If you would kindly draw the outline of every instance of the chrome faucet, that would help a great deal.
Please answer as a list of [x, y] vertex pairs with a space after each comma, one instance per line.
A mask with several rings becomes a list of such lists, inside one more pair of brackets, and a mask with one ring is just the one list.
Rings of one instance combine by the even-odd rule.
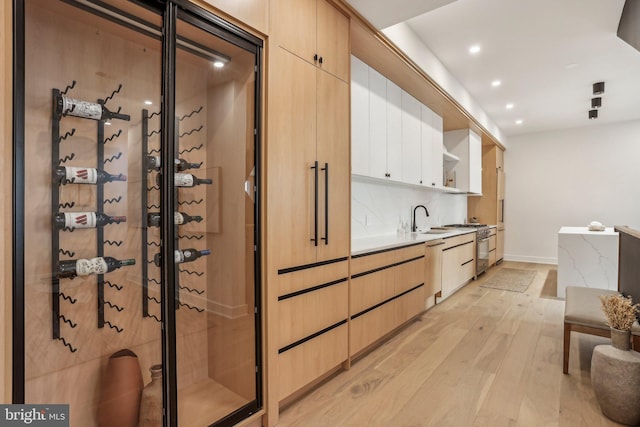
[[419, 208], [423, 208], [425, 211], [427, 217], [429, 217], [429, 213], [427, 209], [424, 205], [418, 205], [413, 209], [412, 222], [412, 230], [413, 232], [417, 232], [416, 215], [416, 210]]

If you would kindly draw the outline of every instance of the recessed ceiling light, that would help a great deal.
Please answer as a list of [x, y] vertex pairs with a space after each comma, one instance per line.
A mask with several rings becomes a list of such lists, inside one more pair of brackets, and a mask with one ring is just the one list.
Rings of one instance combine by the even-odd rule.
[[214, 63], [213, 61], [213, 66], [216, 68], [223, 68], [225, 64], [221, 61], [215, 61]]
[[479, 53], [481, 49], [479, 45], [474, 45], [469, 48], [469, 53], [474, 54], [475, 54]]
[[517, 125], [521, 125], [523, 122], [523, 120], [521, 119], [519, 119], [515, 121], [516, 126]]
[[497, 87], [501, 85], [501, 81], [499, 80], [493, 80], [491, 83], [491, 84], [493, 87]]
[[594, 109], [590, 110], [589, 109], [588, 117], [590, 120], [597, 119], [598, 117], [598, 110]]
[[153, 102], [149, 100], [145, 100], [144, 103], [146, 105], [152, 105], [153, 103]]
[[505, 108], [508, 109], [512, 109], [514, 108], [514, 104], [513, 103], [510, 103], [506, 104]]

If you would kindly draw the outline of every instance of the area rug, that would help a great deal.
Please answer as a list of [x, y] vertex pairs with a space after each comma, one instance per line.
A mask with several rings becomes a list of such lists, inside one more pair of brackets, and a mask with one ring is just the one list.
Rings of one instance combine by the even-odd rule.
[[531, 283], [536, 274], [536, 271], [530, 270], [507, 268], [502, 268], [484, 282], [480, 287], [504, 290], [515, 292], [525, 292]]
[[550, 269], [547, 274], [543, 287], [539, 296], [543, 298], [554, 299], [562, 299], [557, 297], [557, 269]]

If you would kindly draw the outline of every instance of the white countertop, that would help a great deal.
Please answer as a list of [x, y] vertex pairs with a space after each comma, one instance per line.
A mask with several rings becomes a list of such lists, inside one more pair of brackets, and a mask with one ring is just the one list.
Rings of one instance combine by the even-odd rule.
[[464, 228], [452, 230], [445, 233], [432, 234], [412, 233], [406, 233], [402, 235], [395, 234], [375, 236], [355, 239], [351, 240], [351, 256], [359, 255], [364, 253], [404, 246], [419, 243], [471, 233], [476, 233], [475, 229]]
[[617, 236], [618, 232], [614, 231], [614, 227], [606, 227], [604, 231], [589, 231], [588, 227], [584, 227], [562, 226], [558, 233], [561, 234], [571, 234], [594, 235], [598, 235]]

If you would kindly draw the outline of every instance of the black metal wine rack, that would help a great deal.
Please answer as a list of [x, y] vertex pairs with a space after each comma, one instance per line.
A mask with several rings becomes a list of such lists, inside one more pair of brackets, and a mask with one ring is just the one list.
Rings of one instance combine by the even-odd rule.
[[[143, 317], [151, 317], [160, 323], [160, 318], [149, 311], [149, 301], [159, 305], [162, 301], [150, 295], [149, 288], [151, 284], [160, 286], [162, 282], [149, 276], [149, 266], [154, 265], [154, 261], [149, 258], [149, 248], [160, 249], [160, 243], [149, 239], [148, 228], [148, 209], [160, 209], [160, 204], [149, 206], [149, 192], [160, 192], [160, 187], [156, 184], [148, 185], [156, 182], [154, 178], [150, 180], [148, 175], [147, 179], [142, 180], [142, 193], [141, 202], [143, 217], [142, 240], [142, 259], [144, 260], [142, 270], [142, 305]], [[149, 131], [149, 120], [160, 113], [156, 112], [149, 114], [148, 110], [142, 109], [142, 142], [141, 146], [143, 170], [147, 170], [147, 157], [161, 154], [159, 149], [149, 149], [149, 138], [160, 134], [160, 130]], [[183, 307], [199, 312], [204, 312], [204, 309], [181, 301], [180, 292], [181, 290], [200, 295], [205, 291], [181, 285], [180, 278], [181, 273], [203, 277], [204, 272], [194, 271], [182, 268], [177, 268], [175, 278], [175, 289], [176, 309]], [[199, 132], [203, 130], [203, 124], [180, 134], [180, 123], [184, 120], [197, 115], [204, 109], [200, 107], [180, 117], [176, 117], [175, 136], [178, 142], [183, 138]], [[205, 236], [201, 234], [191, 235], [180, 235], [177, 224], [174, 229], [175, 243], [175, 248], [179, 249], [181, 239], [194, 240], [202, 240]], [[176, 191], [174, 211], [178, 211], [181, 206], [197, 204], [198, 205], [204, 202], [203, 198], [181, 202], [177, 186], [173, 190]], [[203, 149], [203, 144], [180, 150], [177, 143], [174, 158]]]
[[[75, 80], [62, 91], [56, 88], [52, 89], [52, 150], [51, 207], [52, 229], [51, 248], [52, 284], [52, 338], [61, 341], [73, 354], [77, 349], [61, 335], [61, 322], [72, 328], [77, 327], [77, 323], [61, 313], [60, 299], [76, 305], [77, 299], [61, 290], [58, 268], [61, 254], [74, 258], [75, 252], [60, 247], [60, 232], [74, 232], [73, 228], [58, 229], [54, 222], [56, 215], [64, 210], [75, 207], [75, 201], [65, 202], [60, 202], [60, 185], [73, 184], [73, 179], [60, 181], [56, 174], [56, 167], [61, 166], [75, 158], [75, 153], [70, 153], [60, 159], [60, 144], [69, 138], [75, 135], [75, 127], [60, 136], [60, 121], [72, 111], [62, 111], [60, 98], [74, 88], [76, 84]], [[121, 291], [123, 286], [104, 280], [104, 275], [100, 274], [97, 278], [97, 327], [103, 329], [105, 325], [121, 334], [123, 329], [105, 318], [105, 305], [111, 309], [121, 312], [125, 309], [107, 300], [105, 296], [105, 285], [117, 291]], [[105, 120], [97, 120], [96, 168], [100, 169], [106, 164], [121, 159], [122, 152], [105, 159], [104, 146], [123, 134], [121, 129], [117, 132], [105, 138]], [[105, 200], [103, 184], [97, 184], [96, 213], [103, 213], [105, 204], [113, 204], [122, 201], [121, 196]], [[104, 244], [119, 247], [124, 242], [113, 240], [105, 240], [103, 227], [96, 227], [97, 239], [97, 256], [104, 256]], [[121, 91], [123, 85], [119, 85], [112, 93], [103, 100], [99, 99], [97, 103], [104, 105]], [[121, 119], [128, 121], [128, 116], [122, 115]], [[121, 113], [119, 107], [117, 113]]]

